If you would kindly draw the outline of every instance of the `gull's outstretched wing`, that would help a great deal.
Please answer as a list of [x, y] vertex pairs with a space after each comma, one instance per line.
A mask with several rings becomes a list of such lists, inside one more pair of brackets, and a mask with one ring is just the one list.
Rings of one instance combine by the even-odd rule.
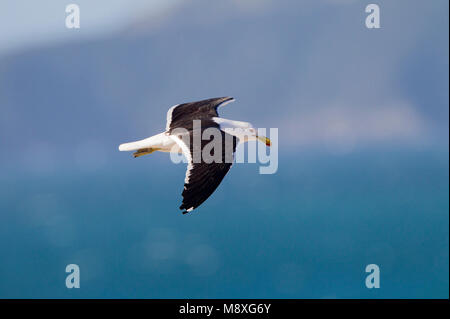
[[[202, 140], [200, 149], [194, 149], [192, 141], [192, 130], [190, 136], [190, 148], [179, 136], [173, 135], [170, 136], [181, 148], [188, 161], [188, 165], [185, 178], [184, 189], [182, 194], [183, 198], [182, 204], [180, 207], [184, 214], [191, 211], [201, 205], [217, 188], [231, 167], [234, 159], [234, 154], [238, 140], [233, 136], [221, 131], [219, 131], [222, 136], [221, 158], [221, 162], [215, 162], [207, 163], [203, 161], [203, 156], [197, 158], [201, 159], [197, 164], [195, 153], [203, 150], [206, 145], [212, 142]], [[210, 155], [214, 156], [214, 148], [210, 150]]]
[[211, 119], [214, 117], [218, 117], [217, 111], [218, 107], [223, 106], [235, 100], [231, 97], [221, 97], [219, 98], [215, 98], [194, 102], [179, 104], [172, 107], [168, 110], [167, 115], [166, 131], [170, 133], [173, 129], [181, 127], [187, 129], [191, 129], [193, 124], [193, 120], [206, 120]]

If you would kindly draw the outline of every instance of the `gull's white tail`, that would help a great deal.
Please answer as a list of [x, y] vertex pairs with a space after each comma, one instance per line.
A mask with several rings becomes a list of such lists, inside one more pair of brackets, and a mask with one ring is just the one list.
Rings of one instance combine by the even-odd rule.
[[119, 147], [119, 151], [132, 151], [144, 148], [149, 147], [149, 141], [147, 141], [151, 138], [149, 138], [138, 141], [121, 144]]
[[119, 147], [119, 151], [133, 151], [145, 148], [166, 148], [166, 145], [168, 142], [173, 144], [173, 141], [166, 136], [164, 132], [159, 134], [155, 135], [145, 139], [133, 142], [125, 143], [120, 145]]

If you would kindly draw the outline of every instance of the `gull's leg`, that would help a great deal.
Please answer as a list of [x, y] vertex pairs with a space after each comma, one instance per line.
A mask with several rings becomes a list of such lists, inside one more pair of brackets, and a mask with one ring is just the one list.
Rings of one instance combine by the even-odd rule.
[[134, 158], [136, 158], [145, 155], [150, 154], [154, 152], [159, 150], [159, 148], [141, 148], [143, 149], [138, 149], [137, 151], [133, 153]]

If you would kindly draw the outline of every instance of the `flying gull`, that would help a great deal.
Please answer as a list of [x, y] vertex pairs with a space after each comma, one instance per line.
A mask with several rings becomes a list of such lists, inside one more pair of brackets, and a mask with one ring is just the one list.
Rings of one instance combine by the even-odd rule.
[[[271, 143], [267, 137], [258, 136], [257, 132], [250, 123], [220, 118], [217, 111], [218, 108], [234, 101], [233, 97], [220, 97], [194, 102], [178, 104], [168, 109], [166, 128], [165, 132], [134, 142], [119, 145], [119, 151], [134, 151], [134, 158], [153, 153], [154, 151], [181, 153], [186, 157], [188, 163], [182, 195], [183, 199], [180, 209], [184, 210], [183, 214], [190, 212], [202, 204], [216, 189], [232, 166], [237, 144], [254, 140], [259, 140], [270, 147]], [[221, 144], [211, 149], [210, 141], [199, 138], [196, 145], [195, 138], [203, 135], [206, 129], [210, 130], [216, 130]], [[219, 160], [206, 160], [202, 154], [216, 155]]]

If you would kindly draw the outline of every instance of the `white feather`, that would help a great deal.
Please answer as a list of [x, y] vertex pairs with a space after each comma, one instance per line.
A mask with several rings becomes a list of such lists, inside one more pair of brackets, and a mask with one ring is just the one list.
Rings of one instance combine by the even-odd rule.
[[181, 104], [178, 104], [173, 106], [168, 110], [167, 114], [166, 125], [166, 131], [168, 131], [169, 130], [172, 119], [172, 115], [173, 111], [176, 107], [180, 105]]

